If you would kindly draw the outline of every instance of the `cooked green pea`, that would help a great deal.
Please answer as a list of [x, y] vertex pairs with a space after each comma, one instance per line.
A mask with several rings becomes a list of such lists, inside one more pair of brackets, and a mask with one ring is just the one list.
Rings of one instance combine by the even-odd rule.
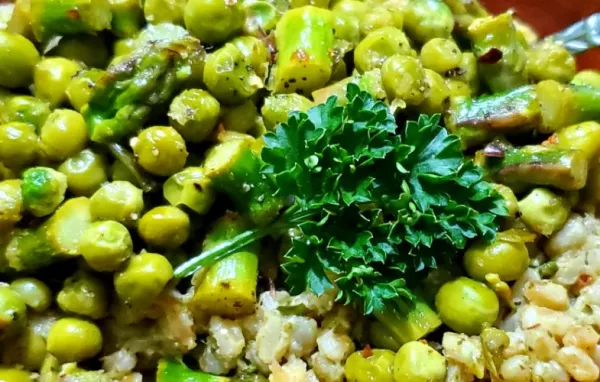
[[460, 63], [456, 70], [452, 70], [446, 73], [446, 77], [457, 80], [459, 80], [469, 85], [471, 93], [476, 94], [479, 90], [480, 85], [478, 69], [478, 64], [477, 59], [472, 52], [462, 52]]
[[188, 239], [190, 226], [190, 221], [188, 215], [180, 209], [170, 206], [158, 206], [149, 211], [141, 218], [138, 229], [140, 235], [148, 245], [164, 248], [174, 248], [178, 247]]
[[264, 43], [255, 37], [243, 36], [232, 40], [219, 49], [208, 55], [204, 69], [203, 80], [207, 88], [221, 103], [232, 104], [238, 104], [251, 97], [260, 89], [264, 88], [269, 65], [269, 54]]
[[[124, 38], [136, 35], [142, 27], [144, 20], [144, 16], [142, 8], [142, 2], [139, 0], [109, 0], [110, 7], [112, 12], [111, 32], [118, 37]], [[117, 51], [115, 49], [113, 54], [118, 55]]]
[[174, 128], [167, 126], [155, 126], [144, 129], [138, 134], [137, 139], [132, 142], [132, 147], [135, 155], [140, 166], [150, 173], [161, 176], [169, 176], [183, 169], [188, 155], [184, 138]]
[[54, 355], [61, 363], [71, 362], [79, 362], [96, 356], [101, 350], [103, 341], [100, 329], [93, 323], [85, 320], [73, 318], [62, 318], [55, 322], [51, 327], [48, 334], [47, 343], [47, 351]]
[[373, 8], [365, 9], [360, 15], [360, 31], [363, 36], [367, 35], [371, 32], [384, 27], [394, 27], [402, 30], [404, 16], [401, 8], [394, 2], [388, 1], [376, 6]]
[[20, 35], [0, 30], [0, 86], [10, 88], [16, 88], [28, 86], [31, 82], [35, 65], [39, 62], [40, 56], [34, 45], [26, 38]]
[[261, 109], [261, 113], [265, 124], [268, 129], [272, 130], [279, 124], [287, 121], [289, 113], [293, 111], [298, 111], [305, 112], [309, 109], [314, 106], [313, 102], [304, 96], [297, 94], [276, 94], [265, 98], [263, 107]]
[[0, 161], [9, 167], [18, 168], [28, 165], [35, 161], [37, 150], [37, 136], [33, 127], [24, 123], [18, 122], [12, 122], [0, 125]]
[[443, 382], [446, 378], [446, 360], [443, 356], [428, 345], [419, 341], [412, 341], [403, 345], [395, 356], [394, 365], [394, 381], [399, 382]]
[[455, 331], [471, 335], [478, 335], [486, 325], [490, 325], [494, 323], [499, 313], [499, 300], [495, 293], [484, 284], [474, 280], [464, 277], [460, 277], [452, 281], [445, 283], [438, 292], [435, 299], [435, 305], [443, 322]]
[[45, 167], [34, 167], [27, 170], [23, 173], [21, 187], [23, 198], [23, 204], [26, 210], [38, 217], [49, 215], [60, 205], [64, 199], [67, 186], [67, 179], [65, 175], [51, 168]]
[[170, 263], [164, 256], [153, 253], [143, 253], [131, 258], [123, 270], [119, 272], [115, 273], [114, 280], [115, 289], [119, 298], [127, 304], [136, 305], [149, 305], [160, 293], [173, 276], [173, 269]]
[[360, 32], [360, 20], [367, 14], [368, 5], [362, 2], [355, 0], [345, 0], [337, 2], [332, 8], [332, 12], [334, 17], [334, 22], [335, 38], [350, 42], [354, 46], [359, 42], [361, 37]]
[[43, 282], [37, 279], [29, 277], [24, 278], [20, 278], [13, 281], [10, 286], [21, 298], [25, 303], [28, 306], [35, 311], [42, 312], [49, 308], [52, 302], [52, 293], [49, 287]]
[[404, 25], [405, 29], [411, 38], [423, 44], [434, 38], [449, 38], [454, 27], [454, 18], [451, 11], [445, 3], [439, 0], [413, 0], [408, 3], [404, 9]]
[[184, 11], [184, 19], [186, 27], [190, 33], [201, 40], [204, 44], [217, 44], [226, 41], [241, 31], [244, 25], [245, 19], [244, 12], [240, 1], [213, 0], [189, 0]]
[[389, 382], [394, 382], [393, 370], [395, 354], [391, 350], [373, 349], [371, 355], [365, 357], [361, 350], [350, 355], [346, 361], [344, 368], [345, 377], [348, 382], [368, 382], [372, 381]]
[[425, 81], [427, 85], [425, 94], [425, 98], [419, 106], [419, 110], [427, 114], [442, 113], [447, 107], [449, 103], [450, 91], [443, 77], [435, 71], [428, 69], [424, 69]]
[[31, 382], [35, 380], [33, 376], [28, 372], [20, 369], [14, 368], [0, 367], [0, 382]]
[[547, 39], [535, 45], [528, 53], [527, 58], [527, 74], [536, 81], [553, 80], [565, 83], [571, 81], [575, 75], [577, 71], [575, 58], [561, 43], [557, 43]]
[[91, 197], [91, 211], [93, 220], [113, 220], [127, 225], [137, 221], [139, 219], [144, 208], [143, 191], [130, 183], [125, 181], [115, 181], [105, 184]]
[[225, 109], [221, 121], [226, 130], [242, 133], [247, 133], [257, 126], [259, 115], [256, 106], [252, 101], [249, 100], [240, 105]]
[[425, 80], [425, 72], [419, 61], [415, 58], [401, 55], [394, 55], [386, 60], [381, 69], [382, 79], [384, 88], [388, 94], [388, 97], [401, 100], [410, 105], [418, 105], [424, 100], [427, 88], [427, 84]]
[[381, 67], [388, 58], [397, 54], [405, 55], [409, 56], [413, 54], [410, 44], [405, 34], [400, 29], [391, 27], [384, 27], [369, 34], [359, 43], [354, 52], [354, 62], [357, 68], [360, 72], [364, 72]]
[[144, 15], [147, 22], [154, 24], [169, 23], [182, 25], [184, 21], [184, 10], [187, 2], [184, 0], [146, 0], [144, 3]]
[[21, 220], [23, 211], [23, 202], [21, 188], [21, 181], [16, 179], [10, 179], [8, 180], [0, 181], [0, 234], [8, 231], [11, 229]]
[[570, 212], [570, 206], [567, 200], [548, 189], [542, 188], [534, 188], [527, 196], [520, 200], [518, 204], [521, 214], [521, 218], [530, 229], [537, 233], [545, 236], [549, 236], [560, 229], [566, 221]]
[[591, 86], [595, 88], [600, 88], [600, 72], [596, 70], [584, 70], [577, 73], [574, 77], [571, 83], [577, 85], [586, 85]]
[[116, 40], [113, 46], [114, 57], [121, 57], [125, 55], [129, 54], [135, 50], [136, 40], [135, 38], [126, 38], [122, 39]]
[[[28, 328], [16, 339], [11, 341], [11, 346], [5, 348], [2, 357], [2, 362], [5, 364], [18, 364], [23, 366], [26, 370], [35, 371], [39, 371], [46, 355], [46, 343], [44, 337], [36, 332], [34, 328]], [[16, 382], [20, 380], [9, 379], [8, 382]], [[0, 370], [0, 382], [4, 382], [1, 375], [2, 375]]]
[[76, 196], [90, 196], [100, 188], [107, 180], [107, 175], [106, 162], [103, 156], [94, 152], [90, 149], [86, 149], [64, 161], [57, 169], [67, 177], [68, 190]]
[[470, 86], [464, 82], [459, 80], [450, 78], [446, 80], [446, 84], [450, 92], [450, 98], [459, 97], [470, 97], [472, 93]]
[[96, 319], [102, 318], [107, 314], [108, 308], [108, 298], [105, 287], [100, 279], [85, 271], [77, 271], [75, 274], [65, 280], [62, 287], [57, 296], [57, 302], [60, 309], [67, 313], [71, 313]]
[[102, 221], [94, 223], [84, 231], [80, 244], [80, 252], [89, 266], [93, 269], [99, 271], [114, 271], [133, 254], [133, 245], [130, 233], [124, 225], [114, 221]]
[[0, 327], [0, 340], [14, 337], [23, 331], [27, 323], [27, 310], [26, 305], [22, 298], [12, 289], [6, 284], [0, 283], [0, 321], [2, 324]]
[[50, 51], [47, 55], [60, 57], [85, 64], [87, 67], [96, 68], [102, 68], [106, 67], [109, 55], [108, 50], [103, 39], [98, 36], [82, 34], [74, 36], [63, 36], [55, 48]]
[[10, 98], [4, 105], [0, 119], [3, 123], [14, 122], [21, 122], [29, 124], [33, 126], [37, 129], [41, 127], [51, 112], [49, 103], [43, 100], [29, 96], [16, 96]]
[[163, 195], [168, 202], [173, 206], [185, 206], [198, 213], [203, 214], [207, 213], [214, 202], [216, 197], [209, 178], [204, 175], [204, 170], [200, 167], [189, 167], [170, 177], [163, 185]]
[[529, 265], [529, 257], [527, 248], [523, 242], [519, 240], [518, 236], [509, 233], [499, 233], [493, 243], [477, 242], [471, 245], [466, 251], [463, 259], [464, 265], [468, 275], [473, 278], [480, 281], [485, 281], [485, 275], [492, 273], [498, 274], [502, 281], [514, 281], [521, 277], [527, 269]]
[[434, 38], [425, 43], [421, 50], [420, 58], [424, 67], [435, 71], [441, 74], [458, 67], [461, 61], [462, 54], [458, 46], [451, 40], [440, 38]]
[[208, 92], [200, 89], [190, 89], [183, 92], [174, 98], [170, 106], [168, 115], [171, 124], [183, 137], [187, 141], [198, 143], [205, 140], [211, 133], [217, 124], [220, 112], [220, 106], [218, 101]]
[[66, 90], [73, 76], [82, 69], [81, 65], [72, 60], [60, 57], [54, 57], [50, 58], [45, 58], [36, 65], [34, 71], [34, 87], [36, 96], [47, 101], [54, 107], [61, 105], [66, 99]]
[[70, 81], [66, 89], [66, 94], [71, 105], [74, 109], [81, 112], [83, 108], [89, 101], [92, 95], [93, 89], [96, 83], [105, 73], [103, 70], [97, 69], [91, 69], [89, 70], [83, 70], [78, 72]]
[[52, 112], [40, 129], [40, 147], [46, 158], [53, 160], [63, 160], [76, 154], [85, 148], [88, 137], [86, 125], [82, 115], [72, 110], [64, 109], [58, 109]]

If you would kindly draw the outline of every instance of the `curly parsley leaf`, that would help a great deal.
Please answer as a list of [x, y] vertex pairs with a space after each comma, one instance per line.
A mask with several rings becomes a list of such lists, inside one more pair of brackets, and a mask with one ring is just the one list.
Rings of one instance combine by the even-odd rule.
[[[346, 303], [362, 301], [366, 313], [381, 310], [388, 300], [413, 297], [409, 283], [419, 271], [446, 261], [465, 248], [467, 241], [476, 237], [492, 240], [498, 228], [497, 218], [508, 214], [502, 199], [482, 177], [481, 169], [463, 157], [458, 137], [449, 134], [440, 124], [440, 115], [429, 117], [423, 115], [416, 121], [410, 121], [400, 130], [387, 106], [351, 83], [347, 90], [348, 105], [338, 106], [334, 97], [304, 113], [293, 112], [287, 123], [281, 124], [274, 133], [266, 134], [262, 157], [265, 163], [264, 173], [273, 178], [281, 194], [295, 196], [295, 202], [286, 218], [298, 222], [303, 235], [294, 239], [282, 265], [288, 275], [287, 282], [292, 292], [299, 293], [308, 288], [319, 294], [336, 284], [340, 291], [338, 298]], [[293, 216], [311, 217], [302, 221]]]

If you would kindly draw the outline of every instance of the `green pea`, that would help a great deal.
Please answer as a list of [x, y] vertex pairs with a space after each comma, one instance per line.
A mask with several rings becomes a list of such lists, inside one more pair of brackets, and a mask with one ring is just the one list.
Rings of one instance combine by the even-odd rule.
[[71, 79], [66, 89], [66, 94], [70, 104], [77, 111], [82, 112], [83, 107], [88, 103], [92, 95], [93, 89], [96, 83], [105, 73], [103, 70], [97, 69], [91, 69], [89, 70], [81, 70], [73, 77]]
[[131, 53], [135, 50], [136, 38], [125, 38], [121, 39], [115, 41], [113, 47], [114, 56], [117, 57], [126, 55]]
[[348, 382], [368, 382], [372, 381], [387, 382], [394, 382], [393, 368], [395, 356], [394, 352], [389, 350], [373, 349], [372, 354], [368, 356], [364, 356], [361, 350], [350, 355], [346, 361], [344, 368], [345, 377]]
[[183, 169], [188, 155], [185, 140], [174, 128], [166, 126], [154, 126], [142, 130], [132, 144], [134, 153], [140, 166], [150, 173], [161, 176], [169, 176]]
[[65, 175], [48, 167], [31, 167], [23, 173], [21, 187], [23, 198], [23, 204], [26, 210], [38, 217], [45, 216], [51, 214], [60, 204], [64, 200], [67, 187], [67, 179]]
[[31, 82], [35, 65], [39, 62], [40, 56], [34, 45], [26, 38], [20, 35], [0, 30], [0, 86], [10, 88], [18, 88], [28, 86]]
[[390, 57], [398, 54], [410, 56], [413, 54], [410, 44], [405, 34], [400, 29], [391, 27], [384, 27], [370, 33], [359, 43], [354, 52], [354, 62], [357, 68], [360, 72], [364, 72], [381, 67], [386, 60]]
[[109, 55], [108, 50], [103, 39], [98, 36], [82, 34], [74, 36], [62, 36], [56, 47], [51, 50], [47, 55], [60, 57], [85, 64], [87, 67], [96, 68], [102, 68], [106, 67]]
[[443, 77], [439, 74], [429, 69], [424, 69], [425, 81], [427, 85], [425, 94], [425, 98], [419, 106], [419, 111], [421, 111], [428, 114], [441, 113], [446, 110], [449, 103], [450, 95], [450, 91]]
[[434, 38], [425, 43], [421, 50], [420, 58], [424, 67], [435, 71], [441, 74], [456, 68], [460, 65], [462, 54], [458, 46], [451, 40], [440, 38]]
[[564, 47], [562, 43], [557, 43], [547, 39], [535, 45], [528, 53], [527, 58], [527, 65], [526, 69], [528, 74], [534, 81], [553, 80], [560, 82], [566, 83], [572, 80], [577, 72], [576, 62], [574, 56]]
[[577, 85], [584, 85], [591, 86], [595, 88], [600, 88], [600, 72], [596, 70], [582, 70], [575, 75], [571, 83]]
[[29, 124], [33, 126], [37, 129], [41, 127], [51, 112], [49, 103], [41, 99], [29, 96], [16, 96], [9, 99], [1, 110], [0, 120], [4, 123], [13, 122], [21, 122]]
[[113, 181], [102, 186], [91, 198], [91, 211], [93, 220], [113, 220], [127, 225], [137, 221], [139, 219], [144, 208], [143, 191], [130, 183], [125, 181]]
[[37, 136], [33, 127], [24, 123], [18, 122], [12, 122], [0, 125], [0, 161], [9, 167], [20, 168], [29, 165], [36, 159], [37, 145]]
[[515, 235], [504, 235], [498, 234], [495, 240], [491, 243], [479, 242], [475, 243], [468, 248], [463, 259], [465, 268], [469, 276], [480, 281], [485, 281], [485, 276], [490, 273], [498, 274], [502, 281], [514, 281], [521, 277], [529, 265], [529, 257], [527, 248], [523, 242]]
[[[43, 362], [46, 355], [46, 343], [44, 337], [36, 332], [33, 328], [28, 328], [15, 340], [11, 344], [12, 346], [6, 348], [2, 355], [2, 362], [5, 364], [17, 364], [21, 365], [26, 369], [32, 371], [38, 371], [42, 365]], [[3, 381], [1, 376], [0, 381]]]
[[499, 300], [495, 293], [484, 284], [480, 282], [464, 277], [460, 277], [444, 284], [438, 292], [435, 298], [435, 304], [441, 319], [445, 324], [455, 331], [471, 335], [476, 335], [480, 333], [483, 328], [494, 323], [497, 318], [499, 311]]
[[93, 323], [85, 320], [73, 318], [62, 318], [54, 323], [50, 328], [47, 340], [47, 351], [53, 354], [61, 363], [72, 362], [79, 362], [96, 356], [101, 350], [103, 341], [100, 329]]
[[60, 57], [44, 58], [35, 66], [34, 73], [34, 85], [36, 97], [46, 100], [54, 107], [61, 105], [66, 99], [66, 90], [73, 76], [82, 69], [81, 65], [72, 60]]
[[122, 271], [115, 273], [114, 280], [115, 289], [120, 299], [127, 304], [138, 305], [149, 305], [161, 292], [169, 281], [173, 276], [173, 269], [170, 263], [164, 256], [153, 253], [142, 253], [142, 254], [132, 257]]
[[411, 38], [423, 44], [434, 38], [449, 38], [454, 27], [454, 18], [451, 11], [445, 3], [439, 0], [413, 0], [408, 3], [404, 9], [404, 25], [405, 29]]
[[188, 239], [190, 227], [190, 221], [188, 215], [178, 208], [169, 206], [160, 206], [154, 208], [146, 213], [141, 219], [138, 227], [138, 231], [140, 235], [148, 245], [164, 248], [174, 248], [178, 247]]
[[233, 131], [241, 133], [247, 133], [257, 126], [259, 115], [256, 106], [252, 101], [248, 100], [240, 105], [228, 108], [224, 110], [221, 122], [222, 122], [224, 128], [229, 131]]
[[9, 180], [0, 181], [0, 233], [9, 231], [11, 229], [21, 220], [23, 211], [23, 202], [21, 188], [21, 181], [16, 179], [11, 179]]
[[46, 157], [52, 160], [63, 160], [76, 154], [83, 150], [87, 143], [88, 137], [86, 125], [82, 115], [72, 110], [64, 109], [58, 109], [52, 112], [40, 129], [40, 147]]
[[395, 356], [394, 365], [394, 380], [397, 382], [443, 382], [446, 377], [446, 360], [442, 355], [426, 344], [418, 341], [412, 341], [403, 345]]
[[90, 196], [100, 188], [107, 180], [107, 175], [106, 162], [103, 156], [94, 152], [90, 149], [86, 149], [64, 161], [57, 169], [67, 177], [68, 191], [77, 196]]
[[548, 189], [542, 188], [534, 188], [531, 192], [518, 202], [519, 209], [521, 213], [521, 219], [532, 231], [545, 236], [549, 236], [560, 229], [566, 221], [570, 212], [570, 206], [567, 200]]
[[245, 17], [241, 2], [236, 1], [216, 0], [189, 0], [184, 11], [184, 19], [186, 27], [190, 33], [201, 40], [204, 44], [216, 44], [224, 42], [241, 31], [244, 25]]
[[0, 367], [0, 382], [30, 382], [34, 381], [34, 377], [28, 372], [20, 369], [14, 368]]
[[108, 309], [108, 299], [106, 289], [101, 280], [89, 273], [84, 271], [77, 271], [75, 274], [65, 280], [62, 287], [57, 296], [57, 302], [59, 307], [65, 312], [97, 319], [104, 317], [107, 313]]
[[402, 10], [395, 2], [391, 2], [387, 1], [370, 9], [365, 9], [360, 15], [360, 31], [363, 36], [367, 35], [371, 32], [386, 27], [394, 27], [402, 30], [404, 17]]
[[186, 4], [186, 0], [146, 0], [144, 3], [144, 15], [147, 22], [154, 24], [168, 23], [177, 24], [183, 24], [184, 18], [184, 11]]
[[425, 73], [423, 68], [418, 60], [412, 57], [400, 55], [394, 55], [386, 60], [381, 69], [383, 86], [390, 98], [402, 100], [410, 105], [418, 105], [425, 99], [427, 84], [425, 80]]
[[206, 91], [199, 89], [191, 89], [183, 92], [174, 98], [170, 106], [168, 115], [171, 124], [183, 137], [187, 141], [196, 143], [204, 141], [212, 132], [217, 124], [220, 112], [220, 104], [211, 94]]
[[114, 221], [102, 221], [94, 223], [84, 231], [80, 244], [80, 252], [89, 266], [93, 269], [99, 271], [116, 271], [133, 253], [133, 245], [130, 233], [124, 225]]
[[24, 329], [27, 323], [27, 310], [26, 305], [22, 298], [12, 289], [6, 284], [0, 284], [0, 321], [2, 324], [0, 327], [0, 340], [11, 338], [21, 333]]
[[203, 169], [199, 167], [189, 167], [170, 177], [163, 185], [163, 197], [173, 206], [185, 206], [200, 214], [206, 214], [214, 203], [216, 196], [209, 178], [205, 175]]
[[36, 312], [42, 312], [48, 309], [52, 303], [52, 293], [49, 287], [43, 282], [34, 278], [28, 277], [26, 278], [20, 278], [13, 281], [10, 286], [21, 298], [25, 303], [28, 306]]

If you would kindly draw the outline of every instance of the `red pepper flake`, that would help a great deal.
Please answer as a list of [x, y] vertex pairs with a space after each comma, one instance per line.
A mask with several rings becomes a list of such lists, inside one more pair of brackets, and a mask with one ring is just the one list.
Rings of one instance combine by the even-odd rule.
[[79, 20], [81, 17], [80, 13], [76, 10], [75, 9], [71, 9], [66, 12], [67, 13], [67, 17], [73, 20]]
[[593, 283], [594, 278], [590, 275], [585, 273], [582, 273], [578, 278], [576, 282], [571, 287], [571, 292], [576, 295], [579, 295], [580, 291], [587, 286]]
[[369, 344], [368, 344], [363, 348], [362, 353], [363, 358], [368, 358], [372, 356], [373, 354], [373, 352]]
[[549, 145], [556, 144], [558, 143], [558, 138], [554, 135], [553, 135], [548, 138], [546, 138], [548, 139], [541, 144], [545, 145]]
[[486, 64], [494, 64], [501, 60], [503, 56], [503, 52], [500, 50], [496, 48], [492, 48], [478, 58], [478, 62]]

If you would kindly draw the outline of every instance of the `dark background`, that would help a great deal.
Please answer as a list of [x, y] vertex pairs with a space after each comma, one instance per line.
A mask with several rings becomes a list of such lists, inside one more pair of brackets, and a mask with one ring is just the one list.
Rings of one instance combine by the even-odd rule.
[[[511, 8], [515, 10], [516, 16], [522, 20], [532, 25], [539, 34], [543, 36], [556, 32], [581, 19], [587, 16], [600, 11], [600, 0], [514, 0], [510, 1], [504, 0], [482, 0], [491, 12], [495, 13], [499, 13]], [[589, 68], [600, 69], [600, 48], [596, 48], [578, 57], [578, 62], [580, 69]]]

